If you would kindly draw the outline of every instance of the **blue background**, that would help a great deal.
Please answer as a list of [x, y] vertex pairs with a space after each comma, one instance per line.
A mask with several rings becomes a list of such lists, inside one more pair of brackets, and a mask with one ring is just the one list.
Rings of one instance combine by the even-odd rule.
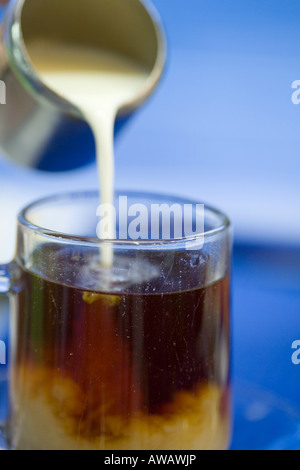
[[[146, 189], [185, 195], [217, 205], [231, 216], [235, 229], [235, 247], [233, 281], [233, 370], [235, 388], [235, 424], [233, 449], [278, 448], [300, 448], [300, 367], [292, 365], [292, 342], [300, 338], [300, 157], [300, 107], [292, 104], [292, 81], [300, 79], [300, 1], [294, 0], [154, 0], [167, 30], [169, 49], [168, 65], [162, 83], [152, 98], [132, 120], [117, 139], [116, 152], [116, 187], [121, 188]], [[95, 164], [91, 164], [82, 169], [64, 174], [51, 175], [17, 167], [0, 156], [0, 261], [4, 262], [13, 257], [16, 213], [27, 202], [47, 194], [68, 189], [95, 188], [97, 184]], [[6, 369], [0, 365], [0, 379]]]

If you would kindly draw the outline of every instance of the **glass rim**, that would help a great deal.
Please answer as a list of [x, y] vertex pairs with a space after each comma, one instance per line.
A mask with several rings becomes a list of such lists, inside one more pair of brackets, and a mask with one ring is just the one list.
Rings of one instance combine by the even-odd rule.
[[188, 236], [184, 236], [180, 238], [151, 240], [145, 239], [138, 240], [122, 239], [101, 239], [97, 237], [80, 236], [57, 231], [41, 226], [37, 225], [30, 221], [29, 215], [30, 211], [49, 203], [56, 203], [60, 201], [64, 201], [85, 200], [99, 198], [99, 204], [101, 203], [100, 198], [99, 191], [95, 190], [80, 191], [72, 191], [57, 193], [43, 197], [32, 202], [25, 207], [19, 212], [17, 220], [19, 225], [28, 230], [33, 234], [43, 236], [48, 239], [70, 243], [92, 245], [106, 244], [126, 246], [152, 246], [159, 245], [160, 247], [182, 243], [188, 243], [197, 242], [201, 237], [210, 238], [222, 234], [233, 227], [229, 218], [225, 213], [209, 204], [203, 202], [199, 203], [194, 200], [182, 196], [152, 192], [142, 191], [115, 190], [115, 196], [126, 195], [130, 197], [153, 199], [159, 199], [162, 203], [168, 201], [181, 204], [204, 204], [205, 210], [215, 215], [220, 218], [221, 222], [216, 228]]

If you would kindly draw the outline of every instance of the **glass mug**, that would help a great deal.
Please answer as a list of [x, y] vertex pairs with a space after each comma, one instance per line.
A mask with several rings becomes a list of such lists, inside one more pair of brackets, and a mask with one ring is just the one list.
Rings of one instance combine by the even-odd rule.
[[[228, 449], [231, 428], [230, 395], [230, 277], [232, 230], [227, 216], [205, 205], [204, 232], [176, 239], [120, 239], [101, 241], [95, 235], [96, 215], [99, 197], [97, 192], [66, 194], [45, 199], [28, 206], [18, 217], [17, 257], [11, 264], [0, 268], [0, 291], [10, 293], [10, 342], [9, 417], [2, 429], [7, 449], [28, 450], [73, 450], [77, 449], [114, 450], [193, 450]], [[149, 209], [153, 204], [184, 209], [191, 201], [158, 195], [126, 193], [128, 207], [138, 204]], [[100, 256], [103, 249], [113, 250], [113, 265], [109, 268], [101, 267]], [[116, 206], [122, 195], [116, 194]], [[154, 221], [149, 217], [149, 229]], [[116, 229], [120, 236], [120, 225]]]

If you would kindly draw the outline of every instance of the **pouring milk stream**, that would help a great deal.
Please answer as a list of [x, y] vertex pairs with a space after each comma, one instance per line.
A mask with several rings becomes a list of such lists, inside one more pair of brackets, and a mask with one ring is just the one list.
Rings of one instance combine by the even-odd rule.
[[[119, 110], [136, 96], [145, 83], [149, 74], [141, 65], [131, 59], [109, 51], [88, 48], [83, 46], [52, 42], [34, 41], [27, 45], [34, 68], [45, 84], [51, 89], [77, 107], [81, 112], [90, 126], [94, 134], [99, 175], [99, 182], [101, 193], [101, 204], [113, 205], [114, 201], [114, 129], [116, 117]], [[111, 212], [108, 211], [106, 215], [107, 224], [99, 235], [101, 239], [114, 239], [114, 223]], [[110, 268], [113, 262], [113, 248], [109, 245], [102, 245], [101, 250], [101, 264]]]

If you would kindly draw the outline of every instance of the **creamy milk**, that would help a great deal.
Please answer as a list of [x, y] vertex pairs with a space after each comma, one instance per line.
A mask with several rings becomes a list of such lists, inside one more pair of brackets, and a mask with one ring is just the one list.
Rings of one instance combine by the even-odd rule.
[[[40, 77], [47, 86], [77, 107], [81, 111], [93, 132], [95, 140], [102, 204], [113, 204], [114, 196], [114, 126], [118, 110], [136, 97], [143, 86], [148, 76], [148, 72], [138, 64], [127, 58], [111, 52], [60, 43], [35, 41], [28, 44], [28, 50], [33, 64]], [[103, 265], [111, 266], [113, 261], [113, 250], [107, 246], [102, 248], [101, 259]], [[113, 220], [109, 220], [109, 214], [107, 228], [99, 236], [104, 239], [114, 239], [114, 227]]]

